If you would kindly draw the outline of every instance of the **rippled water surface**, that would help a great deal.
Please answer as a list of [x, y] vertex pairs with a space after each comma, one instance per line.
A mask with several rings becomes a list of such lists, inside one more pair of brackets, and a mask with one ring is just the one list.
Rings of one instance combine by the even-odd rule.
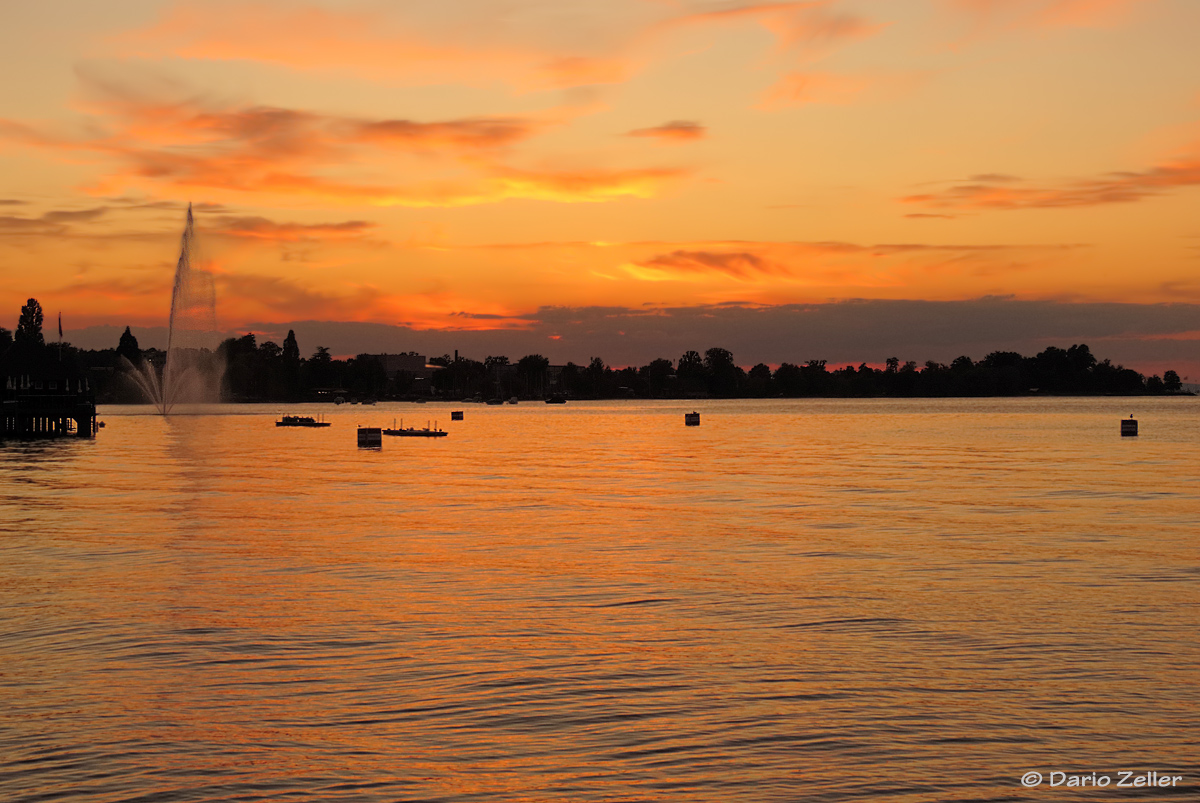
[[[1120, 798], [1129, 790], [1022, 789], [1023, 772], [1153, 770], [1185, 775], [1183, 786], [1151, 793], [1180, 800], [1200, 798], [1200, 399], [698, 402], [703, 425], [685, 429], [679, 402], [464, 405], [465, 421], [449, 422], [451, 405], [223, 407], [220, 415], [146, 416], [142, 407], [101, 410], [107, 425], [93, 441], [0, 444], [0, 801], [741, 801], [977, 801]], [[356, 449], [354, 424], [390, 425], [394, 417], [419, 426], [434, 420], [452, 433], [440, 440], [386, 438], [382, 450]], [[329, 414], [328, 430], [276, 429], [280, 412]], [[1136, 410], [1142, 436], [1120, 439], [1117, 420]]]

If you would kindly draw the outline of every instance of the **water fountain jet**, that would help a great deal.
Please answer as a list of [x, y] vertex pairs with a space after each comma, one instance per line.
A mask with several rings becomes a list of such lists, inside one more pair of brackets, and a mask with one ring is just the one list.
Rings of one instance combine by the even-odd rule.
[[215, 284], [211, 273], [197, 265], [192, 207], [189, 203], [174, 280], [170, 313], [166, 357], [160, 373], [148, 360], [135, 366], [122, 356], [126, 372], [163, 416], [168, 415], [176, 405], [183, 403], [210, 403], [218, 401], [220, 367], [205, 346], [217, 331], [215, 311]]

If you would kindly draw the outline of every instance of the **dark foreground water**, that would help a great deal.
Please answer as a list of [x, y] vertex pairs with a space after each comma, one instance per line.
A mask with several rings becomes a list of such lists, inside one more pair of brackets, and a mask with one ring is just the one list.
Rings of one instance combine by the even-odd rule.
[[[976, 801], [1200, 798], [1200, 399], [701, 402], [702, 427], [684, 428], [679, 403], [465, 405], [466, 421], [450, 423], [449, 406], [226, 407], [220, 415], [151, 417], [138, 408], [109, 408], [96, 441], [0, 444], [0, 801], [25, 801]], [[418, 426], [435, 419], [453, 434], [441, 440], [386, 439], [380, 452], [356, 449], [354, 424], [390, 424], [394, 416]], [[327, 412], [335, 425], [325, 430], [276, 429], [278, 412]], [[1117, 788], [1119, 770], [1183, 777], [1172, 788]], [[1051, 787], [1051, 771], [1112, 777], [1108, 789]], [[1117, 420], [1137, 410], [1143, 435], [1120, 439]], [[1043, 772], [1042, 786], [1022, 788], [1022, 774]]]

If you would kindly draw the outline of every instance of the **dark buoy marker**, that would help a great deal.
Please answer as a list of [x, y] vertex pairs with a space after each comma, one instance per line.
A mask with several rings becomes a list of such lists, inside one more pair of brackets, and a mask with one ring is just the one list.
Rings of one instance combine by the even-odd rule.
[[381, 448], [382, 444], [382, 429], [379, 427], [359, 427], [357, 430], [357, 444], [359, 448]]
[[700, 426], [700, 414], [694, 411], [691, 413], [685, 413], [685, 426]]
[[1138, 422], [1134, 417], [1132, 413], [1129, 418], [1121, 420], [1121, 436], [1138, 436]]

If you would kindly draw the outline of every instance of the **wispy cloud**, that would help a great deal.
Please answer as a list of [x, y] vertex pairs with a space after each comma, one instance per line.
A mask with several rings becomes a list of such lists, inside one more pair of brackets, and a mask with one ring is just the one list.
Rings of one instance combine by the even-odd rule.
[[334, 223], [294, 223], [278, 222], [259, 216], [224, 216], [216, 219], [210, 229], [211, 233], [257, 240], [292, 242], [312, 240], [347, 239], [359, 238], [376, 227], [375, 223], [357, 220]]
[[831, 105], [845, 105], [867, 101], [893, 100], [906, 96], [929, 80], [930, 73], [926, 71], [904, 71], [861, 73], [839, 73], [806, 69], [785, 74], [764, 93], [758, 108], [770, 110], [814, 104]]
[[791, 276], [791, 271], [784, 266], [752, 252], [724, 252], [677, 250], [666, 254], [662, 254], [634, 264], [626, 269], [639, 278], [653, 279], [718, 273], [738, 280], [753, 280], [768, 276]]
[[634, 137], [653, 138], [670, 142], [686, 142], [699, 140], [705, 138], [707, 134], [706, 126], [694, 121], [677, 120], [668, 122], [658, 126], [631, 130], [626, 135]]
[[902, 199], [905, 203], [950, 209], [1012, 210], [1019, 209], [1084, 207], [1118, 203], [1130, 203], [1157, 196], [1175, 189], [1200, 185], [1200, 156], [1181, 158], [1146, 170], [1129, 172], [1116, 172], [1089, 179], [1079, 179], [1055, 185], [1037, 185], [1008, 176], [987, 174], [973, 177], [964, 183], [958, 183], [936, 192], [910, 195]]
[[85, 222], [94, 220], [102, 216], [108, 211], [107, 207], [98, 207], [94, 208], [81, 210], [56, 210], [48, 212], [43, 215], [43, 219], [49, 222], [58, 223], [64, 223]]
[[595, 243], [580, 242], [512, 243], [473, 247], [495, 251], [495, 261], [515, 264], [523, 259], [536, 262], [569, 260], [572, 264], [589, 265], [594, 276], [607, 282], [668, 283], [704, 297], [726, 297], [737, 286], [741, 298], [767, 303], [798, 296], [820, 298], [854, 288], [855, 292], [890, 293], [904, 286], [925, 286], [936, 277], [955, 277], [966, 282], [991, 282], [997, 277], [1065, 261], [1083, 246], [1071, 244], [1044, 245], [901, 243], [864, 244], [838, 241], [782, 242], [735, 240], [726, 241]]
[[870, 87], [871, 83], [869, 79], [859, 76], [842, 75], [825, 72], [799, 72], [786, 75], [767, 91], [762, 104], [763, 108], [778, 108], [811, 104], [844, 104], [851, 103]]
[[5, 238], [15, 236], [23, 237], [33, 235], [61, 234], [65, 231], [65, 227], [40, 218], [31, 218], [16, 216], [0, 216], [0, 238]]
[[[738, 3], [713, 10], [698, 10], [674, 4], [627, 3], [604, 14], [579, 13], [571, 24], [559, 18], [557, 24], [589, 30], [589, 35], [568, 36], [542, 29], [533, 14], [506, 13], [496, 26], [436, 26], [414, 9], [398, 5], [372, 12], [260, 0], [252, 3], [214, 2], [198, 6], [176, 2], [149, 26], [119, 34], [110, 44], [122, 58], [175, 59], [267, 64], [300, 71], [349, 74], [361, 79], [406, 85], [465, 85], [479, 87], [501, 84], [523, 92], [625, 83], [664, 56], [666, 42], [688, 31], [706, 31], [721, 37], [735, 28], [756, 27], [769, 32], [775, 43], [765, 60], [774, 68], [796, 73], [847, 44], [872, 37], [887, 26], [845, 9], [837, 0], [794, 0], [790, 2]], [[618, 32], [595, 36], [604, 18], [626, 20]], [[781, 87], [775, 94], [782, 98], [789, 90]]]
[[[108, 169], [87, 189], [94, 194], [108, 196], [134, 191], [153, 196], [184, 193], [220, 198], [266, 196], [278, 199], [300, 196], [337, 204], [393, 206], [460, 206], [514, 199], [531, 199], [570, 203], [606, 201], [624, 197], [651, 197], [666, 183], [687, 175], [686, 169], [673, 167], [525, 167], [515, 164], [508, 150], [550, 124], [545, 120], [511, 117], [480, 117], [424, 122], [396, 118], [363, 119], [278, 107], [237, 107], [198, 97], [168, 98], [131, 85], [82, 73], [88, 117], [82, 134], [41, 130], [17, 121], [0, 121], [0, 139], [50, 151], [66, 159], [91, 158]], [[368, 174], [360, 168], [364, 162], [374, 166]]]
[[994, 30], [1033, 29], [1046, 30], [1059, 28], [1110, 27], [1124, 22], [1137, 7], [1150, 4], [1158, 0], [948, 0], [952, 7], [969, 15], [977, 28]]
[[81, 210], [50, 210], [37, 217], [14, 215], [0, 215], [0, 238], [11, 236], [61, 236], [70, 233], [72, 224], [91, 222], [101, 217], [108, 211], [108, 207], [97, 207]]
[[844, 104], [852, 102], [866, 91], [885, 82], [894, 81], [896, 77], [841, 74], [811, 69], [812, 65], [850, 43], [874, 36], [888, 27], [846, 10], [831, 0], [818, 0], [814, 2], [791, 2], [746, 4], [718, 10], [685, 15], [672, 21], [669, 25], [676, 27], [704, 25], [722, 27], [751, 24], [767, 30], [774, 37], [775, 45], [765, 62], [784, 73], [762, 97], [758, 107], [770, 110], [813, 103]]
[[424, 123], [407, 120], [383, 120], [359, 123], [353, 126], [350, 135], [356, 141], [382, 145], [424, 148], [492, 149], [512, 145], [531, 136], [540, 126], [532, 120], [517, 118], [470, 118], [458, 120]]
[[769, 31], [775, 37], [775, 56], [798, 56], [811, 60], [827, 54], [830, 49], [846, 42], [870, 37], [886, 27], [862, 16], [843, 10], [833, 0], [818, 0], [814, 2], [789, 2], [740, 4], [730, 8], [684, 15], [668, 23], [673, 26], [712, 24], [723, 25], [753, 23]]
[[472, 36], [464, 28], [432, 31], [397, 15], [344, 9], [335, 10], [305, 3], [253, 2], [215, 2], [199, 5], [176, 3], [151, 25], [116, 37], [112, 44], [125, 56], [267, 63], [304, 71], [348, 73], [361, 78], [416, 85], [459, 83], [478, 86], [503, 83], [525, 90], [553, 89], [624, 81], [633, 67], [626, 59], [616, 56], [532, 46], [531, 42], [507, 41], [502, 35]]

